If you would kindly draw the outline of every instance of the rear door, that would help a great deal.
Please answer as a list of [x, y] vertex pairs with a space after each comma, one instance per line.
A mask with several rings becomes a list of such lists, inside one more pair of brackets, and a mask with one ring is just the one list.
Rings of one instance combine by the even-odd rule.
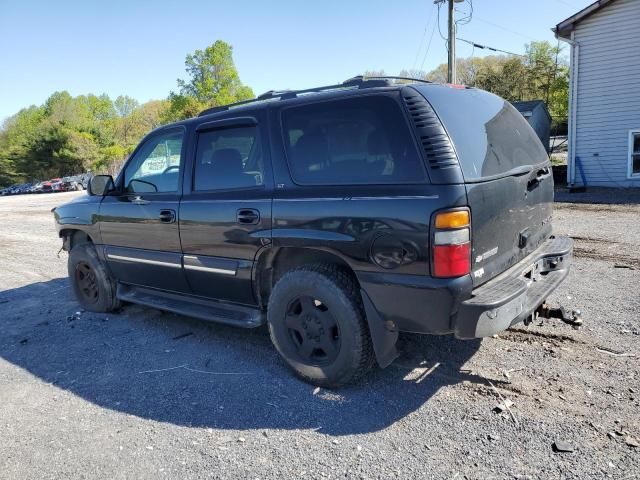
[[100, 206], [100, 229], [105, 251], [106, 260], [120, 282], [185, 293], [188, 288], [182, 269], [180, 240], [178, 228], [178, 215], [180, 196], [180, 178], [182, 169], [184, 127], [175, 127], [155, 132], [142, 141], [118, 178], [119, 188], [117, 194], [106, 196]]
[[263, 119], [264, 112], [259, 111], [246, 115], [203, 123], [193, 132], [195, 149], [190, 156], [194, 159], [184, 182], [184, 194], [180, 207], [180, 232], [185, 273], [193, 294], [220, 300], [243, 304], [256, 305], [256, 299], [252, 287], [252, 271], [254, 259], [258, 250], [269, 244], [271, 237], [271, 177], [268, 172], [265, 126]]
[[508, 102], [490, 93], [475, 89], [455, 89], [440, 85], [428, 85], [418, 88], [432, 105], [443, 123], [454, 144], [463, 174], [472, 220], [472, 272], [474, 284], [479, 285], [494, 277], [527, 256], [550, 236], [552, 208], [554, 192], [551, 166], [544, 148], [538, 137], [522, 115]]

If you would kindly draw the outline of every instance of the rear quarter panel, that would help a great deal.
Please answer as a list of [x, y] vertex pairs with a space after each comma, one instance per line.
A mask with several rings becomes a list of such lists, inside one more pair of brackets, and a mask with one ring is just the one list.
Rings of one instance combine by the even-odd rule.
[[[393, 273], [415, 275], [429, 275], [429, 226], [432, 213], [440, 209], [466, 205], [467, 199], [464, 185], [431, 185], [427, 183], [399, 185], [375, 185], [299, 186], [292, 181], [287, 163], [280, 125], [280, 108], [272, 107], [269, 113], [271, 154], [275, 186], [273, 204], [273, 249], [292, 247], [319, 249], [336, 254], [349, 264], [355, 271]], [[372, 260], [375, 255], [381, 261], [377, 263]]]
[[328, 188], [294, 187], [277, 191], [273, 203], [273, 248], [294, 247], [319, 249], [335, 253], [348, 263], [355, 271], [397, 273], [413, 275], [428, 275], [430, 270], [429, 245], [429, 225], [432, 212], [443, 208], [466, 205], [466, 195], [463, 187], [423, 186], [402, 186], [402, 192], [390, 192], [390, 187], [374, 186], [370, 187]]

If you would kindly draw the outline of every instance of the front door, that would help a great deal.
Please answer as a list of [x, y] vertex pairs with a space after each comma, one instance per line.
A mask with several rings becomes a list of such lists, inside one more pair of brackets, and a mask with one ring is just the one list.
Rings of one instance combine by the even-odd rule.
[[267, 187], [270, 183], [265, 177], [266, 150], [263, 145], [264, 133], [257, 117], [242, 117], [201, 124], [194, 133], [196, 148], [193, 165], [185, 179], [184, 193], [180, 207], [180, 232], [183, 252], [184, 271], [192, 291], [196, 295], [242, 304], [255, 305], [256, 299], [252, 287], [252, 267], [258, 250], [270, 243], [271, 225], [271, 189]]
[[184, 127], [173, 128], [159, 131], [146, 138], [136, 150], [118, 178], [117, 192], [103, 199], [100, 209], [100, 228], [105, 250], [106, 261], [120, 282], [178, 292], [188, 292], [188, 288], [182, 267], [180, 238], [178, 229], [183, 159]]

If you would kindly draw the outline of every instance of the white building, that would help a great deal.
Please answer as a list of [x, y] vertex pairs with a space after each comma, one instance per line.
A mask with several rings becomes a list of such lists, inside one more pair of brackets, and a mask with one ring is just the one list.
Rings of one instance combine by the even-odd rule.
[[640, 0], [599, 0], [554, 27], [555, 36], [571, 45], [570, 68], [570, 81], [568, 183], [575, 186], [584, 184], [595, 186], [640, 187]]

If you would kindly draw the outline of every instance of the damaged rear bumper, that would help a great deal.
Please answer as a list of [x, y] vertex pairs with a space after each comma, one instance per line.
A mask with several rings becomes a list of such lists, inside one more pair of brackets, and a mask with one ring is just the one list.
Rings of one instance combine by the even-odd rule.
[[536, 310], [568, 275], [572, 256], [573, 242], [569, 237], [556, 237], [551, 238], [529, 256], [499, 276], [474, 290], [471, 297], [461, 303], [454, 320], [455, 336], [462, 339], [479, 338], [489, 336], [504, 330], [512, 325], [523, 321], [532, 315]]

